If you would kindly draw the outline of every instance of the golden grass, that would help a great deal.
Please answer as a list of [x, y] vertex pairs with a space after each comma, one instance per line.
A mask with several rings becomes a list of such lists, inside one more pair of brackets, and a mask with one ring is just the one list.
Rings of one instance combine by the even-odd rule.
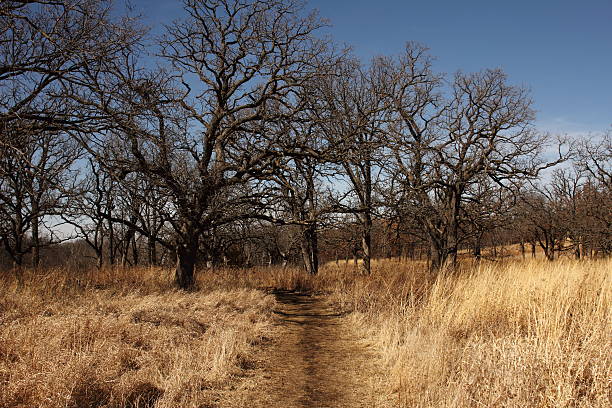
[[256, 346], [266, 335], [272, 323], [273, 297], [249, 288], [186, 292], [175, 291], [171, 287], [170, 274], [161, 270], [135, 269], [129, 271], [109, 270], [85, 276], [59, 271], [29, 273], [21, 288], [5, 276], [8, 284], [0, 294], [0, 407], [210, 407], [249, 365]]
[[355, 278], [350, 285], [338, 285], [332, 296], [340, 306], [351, 311], [354, 324], [376, 345], [385, 358], [392, 391], [395, 395], [396, 407], [456, 407], [460, 406], [489, 407], [609, 407], [612, 403], [612, 321], [611, 282], [612, 260], [578, 261], [562, 260], [557, 262], [535, 261], [504, 263], [484, 263], [459, 273], [447, 274], [434, 278], [423, 272], [423, 268], [383, 261], [378, 263], [372, 276]]
[[428, 272], [425, 261], [403, 263], [396, 260], [374, 260], [372, 275], [364, 276], [350, 263], [327, 263], [314, 278], [294, 268], [214, 269], [198, 273], [198, 291], [182, 292], [172, 289], [172, 271], [159, 269], [105, 270], [86, 274], [63, 271], [27, 272], [20, 286], [11, 276], [1, 277], [5, 284], [0, 295], [0, 407], [70, 407], [93, 406], [118, 407], [214, 407], [225, 395], [243, 392], [237, 384], [256, 358], [261, 340], [271, 332], [273, 298], [258, 289], [272, 288], [302, 290], [328, 294], [329, 301], [345, 313], [355, 329], [381, 353], [394, 407], [609, 407], [612, 402], [612, 335], [611, 280], [612, 260], [558, 260], [552, 263], [541, 259], [523, 261], [516, 259], [502, 262], [463, 263], [462, 270], [437, 276]]

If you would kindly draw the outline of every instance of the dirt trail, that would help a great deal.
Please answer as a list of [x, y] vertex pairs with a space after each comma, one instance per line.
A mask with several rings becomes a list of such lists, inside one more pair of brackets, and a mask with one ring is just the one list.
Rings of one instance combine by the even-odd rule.
[[380, 375], [375, 355], [351, 331], [345, 320], [326, 305], [322, 298], [289, 292], [277, 292], [276, 297], [279, 305], [276, 311], [278, 322], [273, 342], [266, 346], [249, 382], [248, 391], [239, 393], [244, 397], [238, 404], [246, 407], [331, 408], [380, 407], [381, 393], [376, 390]]

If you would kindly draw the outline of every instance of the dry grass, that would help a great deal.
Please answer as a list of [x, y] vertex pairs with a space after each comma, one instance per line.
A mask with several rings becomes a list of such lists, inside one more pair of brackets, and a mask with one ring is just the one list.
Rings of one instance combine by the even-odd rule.
[[3, 277], [6, 284], [0, 294], [0, 407], [210, 407], [249, 365], [256, 346], [265, 336], [272, 322], [273, 298], [260, 291], [249, 289], [228, 289], [208, 291], [182, 292], [172, 290], [168, 271], [141, 269], [127, 271], [104, 271], [86, 276], [60, 271], [29, 273], [20, 288], [7, 276]]
[[59, 271], [28, 273], [21, 287], [9, 276], [2, 277], [4, 284], [0, 297], [0, 407], [77, 407], [86, 406], [121, 407], [216, 407], [229, 394], [242, 392], [238, 382], [259, 351], [257, 344], [270, 332], [274, 300], [257, 288], [293, 289], [326, 293], [335, 307], [348, 313], [354, 328], [381, 352], [394, 407], [526, 407], [609, 407], [612, 402], [612, 335], [611, 280], [612, 260], [514, 261], [465, 265], [462, 271], [435, 276], [427, 272], [425, 262], [402, 263], [391, 260], [375, 261], [373, 275], [360, 276], [352, 264], [326, 264], [316, 278], [295, 269], [268, 268], [207, 270], [198, 274], [199, 291], [186, 293], [172, 290], [170, 271], [153, 269], [107, 270], [86, 275]]
[[333, 296], [339, 306], [351, 311], [353, 321], [379, 349], [385, 358], [392, 391], [395, 395], [396, 407], [455, 407], [460, 406], [489, 407], [609, 407], [612, 403], [612, 303], [611, 280], [612, 261], [577, 261], [562, 260], [555, 262], [538, 261], [503, 263], [483, 263], [460, 273], [443, 275], [435, 279], [423, 272], [423, 267], [382, 261], [378, 263], [371, 277], [356, 277], [351, 284], [337, 284]]

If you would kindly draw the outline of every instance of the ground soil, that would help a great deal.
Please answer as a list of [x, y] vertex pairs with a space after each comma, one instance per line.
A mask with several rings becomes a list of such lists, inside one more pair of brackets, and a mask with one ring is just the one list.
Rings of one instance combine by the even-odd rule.
[[291, 292], [275, 292], [278, 303], [276, 311], [277, 324], [269, 342], [262, 346], [262, 350], [239, 389], [232, 393], [235, 399], [227, 406], [302, 408], [336, 408], [379, 407], [384, 406], [381, 380], [381, 369], [376, 355], [365, 342], [358, 337], [347, 320], [326, 303], [323, 297]]

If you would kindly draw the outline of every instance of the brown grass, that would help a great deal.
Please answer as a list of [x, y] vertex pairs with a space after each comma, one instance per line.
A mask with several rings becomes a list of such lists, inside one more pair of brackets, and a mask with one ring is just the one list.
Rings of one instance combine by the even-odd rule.
[[214, 407], [229, 393], [243, 392], [237, 384], [259, 352], [258, 344], [270, 332], [274, 300], [259, 289], [270, 288], [292, 289], [322, 293], [337, 309], [347, 312], [352, 326], [383, 355], [385, 378], [396, 407], [526, 407], [609, 407], [612, 402], [612, 333], [611, 280], [612, 260], [554, 261], [513, 259], [503, 262], [464, 263], [462, 271], [435, 276], [427, 272], [425, 262], [376, 261], [372, 275], [362, 277], [352, 265], [328, 263], [317, 277], [311, 277], [296, 269], [267, 268], [206, 270], [197, 275], [200, 290], [187, 293], [172, 290], [170, 271], [157, 269], [105, 270], [84, 275], [65, 271], [28, 272], [20, 287], [10, 275], [2, 277], [4, 284], [0, 297], [0, 407], [104, 406], [109, 407]]
[[425, 273], [422, 267], [385, 261], [378, 263], [372, 276], [355, 278], [352, 283], [337, 285], [332, 296], [339, 306], [351, 311], [354, 324], [376, 345], [385, 358], [391, 387], [390, 391], [395, 393], [396, 407], [455, 407], [459, 406], [490, 407], [609, 407], [612, 403], [612, 312], [611, 279], [612, 261], [577, 261], [562, 260], [555, 262], [537, 261], [502, 263], [483, 263], [458, 273], [444, 275], [434, 278]]
[[274, 302], [272, 297], [251, 289], [229, 289], [186, 293], [172, 290], [168, 272], [143, 269], [128, 271], [105, 271], [87, 276], [76, 276], [65, 271], [51, 271], [27, 274], [23, 287], [19, 287], [7, 277], [8, 284], [0, 294], [0, 407], [209, 407], [235, 381], [235, 377], [248, 367], [256, 345], [264, 338], [272, 322], [271, 312]]

